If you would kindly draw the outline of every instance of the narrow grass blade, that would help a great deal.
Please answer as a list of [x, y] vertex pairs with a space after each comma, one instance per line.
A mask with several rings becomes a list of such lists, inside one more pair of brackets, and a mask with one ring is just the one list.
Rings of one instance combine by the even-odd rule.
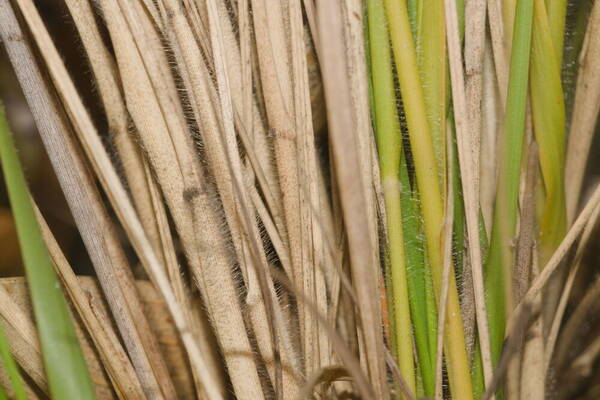
[[507, 104], [503, 136], [500, 150], [498, 186], [488, 262], [485, 267], [485, 285], [487, 294], [492, 358], [494, 364], [498, 363], [504, 338], [505, 324], [505, 284], [509, 281], [505, 274], [511, 259], [511, 240], [515, 232], [517, 220], [520, 170], [525, 126], [525, 121], [533, 13], [533, 1], [519, 0], [517, 4], [514, 28]]
[[78, 342], [69, 310], [40, 232], [29, 196], [25, 178], [12, 139], [9, 134], [2, 109], [0, 107], [0, 154], [2, 161], [5, 179], [15, 219], [23, 256], [26, 274], [36, 321], [38, 327], [46, 372], [52, 397], [58, 399], [94, 399], [95, 395], [89, 373]]

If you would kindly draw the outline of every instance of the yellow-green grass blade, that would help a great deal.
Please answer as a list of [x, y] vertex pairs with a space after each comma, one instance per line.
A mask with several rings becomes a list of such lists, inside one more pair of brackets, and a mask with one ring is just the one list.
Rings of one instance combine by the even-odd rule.
[[23, 171], [4, 116], [4, 110], [0, 105], [0, 158], [11, 205], [16, 225], [36, 323], [40, 339], [45, 370], [48, 380], [51, 396], [55, 399], [71, 399], [86, 400], [95, 398], [92, 382], [77, 337], [69, 309], [36, 220]]
[[9, 345], [3, 328], [0, 325], [0, 359], [2, 360], [2, 364], [7, 374], [16, 400], [26, 400], [27, 397], [20, 372], [15, 361], [14, 360], [10, 351]]
[[547, 22], [549, 26], [549, 38], [552, 42], [557, 59], [558, 65], [562, 65], [564, 40], [565, 36], [565, 30], [567, 7], [567, 0], [545, 0], [544, 2], [547, 14]]
[[[441, 250], [442, 230], [444, 220], [444, 205], [440, 185], [440, 177], [437, 165], [436, 153], [430, 131], [423, 91], [420, 80], [417, 58], [406, 3], [402, 1], [386, 0], [385, 3], [399, 85], [406, 115], [411, 149], [414, 161], [417, 182], [423, 215], [428, 259], [431, 267], [434, 290], [437, 298], [441, 291], [443, 262]], [[449, 292], [447, 307], [448, 316], [445, 327], [445, 350], [451, 390], [454, 398], [468, 400], [472, 398], [472, 390], [465, 344], [462, 320], [455, 277], [450, 273]], [[446, 72], [444, 67], [444, 77]]]
[[485, 282], [490, 331], [492, 359], [495, 366], [498, 362], [504, 338], [506, 318], [505, 291], [506, 284], [510, 282], [509, 277], [505, 277], [505, 270], [511, 269], [512, 251], [511, 244], [514, 237], [517, 219], [520, 170], [522, 154], [526, 112], [533, 12], [533, 2], [529, 0], [519, 0], [516, 5], [508, 91], [503, 134], [500, 146], [498, 186], [494, 214], [494, 221], [491, 237], [490, 249], [485, 269]]
[[387, 220], [388, 251], [391, 275], [391, 284], [393, 305], [392, 310], [394, 325], [393, 333], [400, 370], [411, 391], [416, 393], [416, 385], [413, 352], [413, 344], [406, 272], [400, 191], [400, 160], [402, 148], [402, 136], [397, 112], [389, 38], [385, 21], [385, 13], [382, 0], [368, 0], [368, 23], [371, 75], [376, 135]]
[[540, 224], [540, 264], [544, 266], [562, 240], [566, 231], [566, 213], [564, 184], [565, 146], [565, 112], [564, 99], [561, 80], [559, 58], [552, 41], [552, 32], [544, 0], [534, 0], [534, 18], [532, 40], [530, 85], [531, 91], [531, 102], [535, 136], [539, 147], [539, 156], [545, 191], [545, 199], [542, 218]]

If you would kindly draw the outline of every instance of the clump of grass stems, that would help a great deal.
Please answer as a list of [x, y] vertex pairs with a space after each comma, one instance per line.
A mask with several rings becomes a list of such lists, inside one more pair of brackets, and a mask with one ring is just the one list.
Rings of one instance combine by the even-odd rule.
[[[350, 0], [343, 2], [320, 0], [64, 0], [82, 50], [80, 64], [87, 62], [96, 91], [85, 96], [63, 43], [51, 35], [33, 0], [0, 0], [0, 34], [100, 284], [92, 292], [75, 274], [39, 209], [36, 215], [8, 130], [0, 115], [0, 153], [19, 234], [41, 347], [35, 345], [31, 318], [2, 293], [0, 315], [13, 335], [0, 333], [0, 398], [37, 398], [39, 392], [57, 399], [117, 398], [122, 399], [274, 399], [319, 398], [412, 399], [545, 398], [554, 373], [573, 374], [567, 351], [582, 310], [563, 332], [562, 320], [600, 210], [600, 188], [578, 213], [586, 162], [600, 105], [600, 1], [577, 4], [564, 0]], [[149, 280], [170, 316], [161, 326], [147, 312], [148, 286], [135, 280]], [[88, 337], [81, 351], [70, 313], [77, 314]], [[178, 333], [179, 341], [164, 349], [164, 326]], [[131, 262], [139, 262], [144, 272], [133, 277]], [[566, 254], [581, 235], [575, 252]]]

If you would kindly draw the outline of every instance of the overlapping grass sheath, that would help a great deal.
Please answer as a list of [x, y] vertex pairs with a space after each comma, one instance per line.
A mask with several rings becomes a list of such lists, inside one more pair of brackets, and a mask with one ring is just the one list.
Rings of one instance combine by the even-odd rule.
[[401, 372], [412, 392], [416, 390], [413, 353], [413, 342], [408, 293], [401, 205], [400, 163], [402, 151], [402, 137], [396, 108], [391, 55], [383, 5], [383, 0], [368, 0], [368, 25], [372, 83], [375, 127], [387, 221], [388, 249], [391, 277], [393, 328], [395, 350]]
[[50, 392], [53, 399], [94, 399], [95, 395], [89, 373], [76, 335], [74, 326], [67, 304], [40, 231], [29, 195], [24, 174], [5, 120], [2, 106], [0, 104], [0, 158], [19, 238], [36, 323], [38, 328], [45, 369], [48, 379]]
[[[441, 292], [442, 278], [442, 228], [444, 220], [443, 200], [440, 185], [435, 151], [429, 125], [413, 39], [406, 5], [403, 1], [386, 0], [385, 4], [386, 8], [399, 83], [405, 111], [416, 174], [416, 179], [422, 207], [428, 259], [431, 266], [432, 275], [436, 297]], [[450, 276], [448, 301], [447, 305], [448, 315], [445, 328], [445, 351], [451, 389], [454, 398], [467, 400], [473, 397], [457, 289], [453, 272]]]
[[518, 208], [519, 183], [525, 123], [533, 14], [533, 2], [529, 0], [519, 0], [516, 5], [508, 91], [503, 134], [500, 146], [499, 172], [493, 225], [488, 258], [485, 264], [485, 282], [489, 319], [492, 359], [495, 365], [498, 362], [504, 338], [506, 318], [505, 288], [510, 279], [505, 273], [511, 266], [512, 240], [515, 234]]

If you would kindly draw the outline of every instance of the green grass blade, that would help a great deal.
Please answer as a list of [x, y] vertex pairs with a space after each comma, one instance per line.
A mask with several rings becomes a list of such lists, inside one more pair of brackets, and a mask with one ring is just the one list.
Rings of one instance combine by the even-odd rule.
[[[9, 345], [3, 328], [0, 325], [0, 357], [2, 361], [2, 364], [10, 381], [14, 394], [14, 398], [17, 400], [26, 400], [27, 397], [20, 372], [15, 361], [14, 360], [10, 351]], [[0, 118], [2, 118], [1, 114]]]
[[402, 144], [402, 136], [396, 106], [391, 55], [383, 5], [383, 0], [368, 0], [368, 25], [371, 69], [376, 135], [387, 220], [387, 227], [393, 303], [392, 312], [394, 316], [394, 334], [400, 370], [410, 389], [415, 394], [416, 388], [412, 334], [405, 261], [399, 173]]
[[505, 297], [506, 282], [510, 282], [510, 277], [505, 277], [505, 270], [509, 270], [511, 263], [511, 241], [515, 233], [517, 218], [520, 171], [525, 125], [533, 11], [533, 2], [529, 0], [519, 0], [516, 6], [507, 103], [506, 107], [504, 129], [500, 150], [498, 186], [489, 254], [485, 269], [485, 284], [487, 293], [492, 358], [495, 366], [498, 362], [504, 338], [506, 313]]
[[86, 400], [95, 398], [92, 382], [76, 335], [75, 330], [67, 304], [36, 220], [25, 179], [12, 138], [9, 133], [3, 109], [0, 105], [0, 157], [20, 243], [35, 319], [39, 333], [45, 369], [48, 379], [50, 391], [53, 399], [71, 399]]

